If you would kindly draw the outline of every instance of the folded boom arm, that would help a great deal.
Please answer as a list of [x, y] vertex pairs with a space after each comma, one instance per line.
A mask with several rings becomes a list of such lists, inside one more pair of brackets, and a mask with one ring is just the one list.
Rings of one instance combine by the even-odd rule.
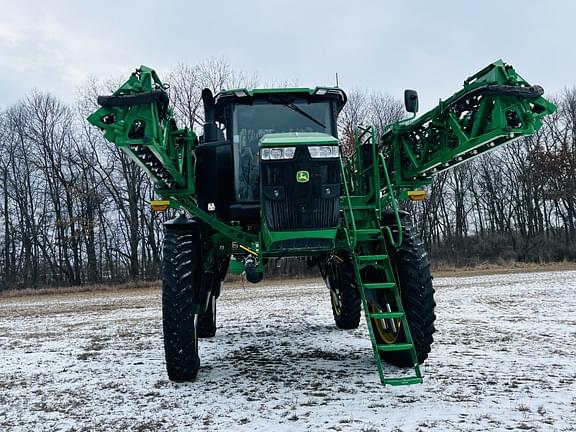
[[543, 89], [538, 86], [532, 86], [519, 76], [513, 68], [499, 60], [485, 68], [465, 81], [464, 88], [419, 118], [394, 124], [383, 134], [379, 143], [379, 151], [383, 154], [392, 183], [397, 190], [410, 189], [430, 182], [431, 176], [487, 151], [517, 139], [533, 134], [542, 126], [542, 118], [554, 112], [555, 106], [542, 97]]
[[155, 184], [156, 192], [164, 199], [168, 200], [171, 207], [185, 209], [198, 218], [229, 238], [248, 245], [258, 240], [256, 235], [226, 224], [199, 208], [196, 203], [195, 176], [195, 159], [194, 150], [198, 143], [197, 134], [186, 128], [179, 130], [173, 117], [166, 91], [167, 86], [162, 83], [154, 70], [141, 65], [131, 76], [113, 95], [97, 97], [100, 108], [88, 117], [88, 121], [104, 131], [104, 137], [124, 152], [145, 171]]
[[194, 162], [192, 150], [198, 140], [195, 133], [188, 129], [178, 129], [173, 118], [165, 85], [160, 80], [154, 70], [141, 65], [131, 76], [113, 95], [97, 97], [101, 107], [88, 117], [88, 121], [104, 131], [104, 137], [126, 153], [149, 175], [159, 189], [179, 190], [189, 194], [194, 192]]

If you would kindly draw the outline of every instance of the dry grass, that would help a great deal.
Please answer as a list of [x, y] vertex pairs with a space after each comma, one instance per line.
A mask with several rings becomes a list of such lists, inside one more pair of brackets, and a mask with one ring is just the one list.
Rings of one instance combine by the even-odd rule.
[[576, 270], [576, 262], [565, 262], [539, 263], [505, 262], [497, 263], [483, 263], [475, 266], [465, 267], [456, 267], [451, 265], [434, 263], [432, 265], [432, 271], [434, 276], [445, 277], [470, 276], [497, 274], [507, 274], [531, 272], [560, 271], [565, 271]]
[[40, 288], [36, 289], [32, 288], [17, 290], [19, 289], [12, 289], [0, 292], [0, 298], [6, 298], [32, 296], [47, 295], [57, 295], [73, 293], [94, 292], [103, 292], [107, 291], [116, 292], [126, 290], [144, 289], [160, 287], [160, 281], [133, 281], [119, 284], [99, 284], [75, 286], [60, 287]]
[[[464, 267], [458, 267], [441, 263], [432, 263], [432, 274], [437, 277], [456, 277], [477, 276], [495, 274], [507, 274], [531, 272], [562, 271], [576, 270], [576, 262], [565, 262], [545, 263], [538, 264], [534, 263], [504, 262], [496, 264], [492, 263], [484, 263], [476, 266]], [[8, 298], [47, 295], [58, 295], [74, 293], [109, 292], [131, 291], [143, 289], [160, 289], [161, 281], [134, 281], [120, 284], [100, 284], [65, 287], [55, 287], [34, 289], [30, 288], [21, 290], [13, 289], [0, 292], [0, 298]], [[296, 275], [291, 277], [281, 277], [265, 278], [263, 282], [264, 286], [268, 282], [278, 285], [291, 284], [296, 280], [300, 283], [322, 283], [320, 276], [316, 277]], [[238, 275], [229, 274], [226, 279], [226, 289], [249, 287], [254, 285], [244, 280]]]

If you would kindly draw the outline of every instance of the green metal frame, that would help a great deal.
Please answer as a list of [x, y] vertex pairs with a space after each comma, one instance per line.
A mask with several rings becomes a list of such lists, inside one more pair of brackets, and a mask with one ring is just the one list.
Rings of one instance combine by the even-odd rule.
[[[198, 207], [195, 195], [195, 149], [199, 141], [192, 130], [177, 128], [165, 91], [166, 87], [152, 69], [142, 66], [112, 95], [120, 104], [105, 104], [88, 117], [88, 121], [104, 131], [104, 137], [123, 151], [148, 174], [155, 184], [158, 195], [170, 201], [170, 207], [184, 209], [212, 228], [204, 258], [206, 269], [211, 270], [216, 256], [248, 252], [259, 257], [259, 270], [264, 256], [279, 256], [279, 252], [267, 251], [265, 246], [279, 240], [306, 237], [335, 238], [334, 252], [345, 250], [351, 253], [381, 381], [385, 384], [412, 384], [422, 380], [392, 267], [386, 249], [389, 245], [398, 249], [402, 243], [402, 225], [397, 201], [407, 198], [408, 192], [430, 184], [434, 175], [511, 141], [530, 135], [542, 127], [542, 118], [554, 112], [555, 106], [543, 98], [541, 88], [531, 86], [510, 66], [498, 60], [466, 80], [462, 89], [422, 116], [393, 123], [379, 137], [374, 127], [355, 129], [353, 155], [341, 161], [340, 227], [336, 230], [269, 232], [262, 217], [259, 232], [249, 232], [236, 225], [223, 222]], [[388, 350], [411, 350], [416, 376], [409, 378], [385, 378], [378, 352]], [[303, 93], [322, 97], [329, 92], [339, 98], [338, 112], [347, 100], [341, 89], [317, 87], [313, 89], [241, 89], [220, 92], [215, 98], [238, 98], [277, 93]], [[376, 343], [370, 318], [386, 318], [402, 320], [408, 343], [385, 347]], [[320, 134], [275, 134], [266, 136], [260, 141], [263, 147], [313, 145], [333, 145], [338, 142], [335, 138]], [[392, 289], [399, 310], [388, 313], [373, 313], [368, 310], [365, 290]], [[372, 266], [383, 271], [383, 281], [362, 281], [361, 268]], [[392, 228], [383, 223], [384, 212], [393, 214], [398, 236], [394, 237]], [[323, 251], [282, 251], [280, 256], [296, 256], [327, 253]]]
[[466, 80], [462, 89], [446, 100], [439, 102], [438, 106], [416, 119], [397, 123], [390, 126], [381, 138], [380, 149], [386, 160], [386, 165], [391, 175], [393, 186], [399, 191], [423, 186], [429, 184], [432, 176], [509, 142], [534, 133], [542, 126], [542, 119], [555, 111], [555, 106], [541, 96], [542, 92], [540, 87], [532, 87], [510, 66], [498, 60]]
[[[160, 103], [145, 103], [126, 106], [102, 107], [88, 117], [88, 121], [104, 131], [104, 137], [124, 152], [147, 173], [154, 183], [158, 196], [170, 201], [170, 207], [184, 209], [213, 228], [215, 232], [223, 234], [228, 241], [234, 241], [259, 250], [259, 235], [247, 232], [238, 227], [224, 223], [198, 207], [195, 198], [195, 163], [194, 150], [198, 142], [196, 134], [187, 128], [177, 129], [171, 107], [162, 107]], [[131, 77], [112, 94], [116, 97], [149, 94], [155, 91], [164, 91], [166, 87], [153, 70], [143, 65], [129, 76]], [[138, 123], [143, 121], [144, 129], [139, 137], [131, 136], [131, 132]], [[215, 246], [220, 246], [220, 242], [215, 242]]]
[[[408, 198], [408, 191], [423, 188], [431, 183], [433, 176], [505, 144], [532, 134], [542, 126], [542, 119], [556, 110], [555, 106], [542, 97], [542, 88], [530, 86], [510, 65], [498, 60], [464, 81], [464, 87], [430, 111], [419, 117], [400, 121], [388, 126], [380, 137], [374, 127], [357, 128], [354, 133], [354, 151], [342, 167], [345, 194], [341, 202], [344, 213], [344, 232], [341, 237], [352, 237], [349, 242], [352, 248], [356, 243], [349, 231], [353, 229], [354, 223], [352, 212], [356, 200], [362, 205], [373, 204], [377, 212], [392, 211], [397, 225], [401, 227], [397, 201]], [[392, 244], [399, 248], [402, 242], [401, 235], [394, 239], [388, 227], [387, 235]], [[369, 146], [370, 157], [366, 162], [365, 146]]]
[[[337, 233], [337, 229], [307, 230], [283, 231], [270, 231], [267, 226], [264, 213], [261, 213], [261, 235], [262, 255], [268, 257], [287, 256], [303, 256], [316, 255], [320, 253], [327, 252], [326, 249], [310, 250], [276, 251], [270, 249], [269, 246], [278, 241], [306, 238], [331, 239], [335, 240]], [[292, 147], [315, 145], [321, 145], [334, 146], [339, 144], [338, 139], [325, 133], [277, 133], [264, 135], [260, 140], [260, 148], [269, 148]], [[260, 201], [263, 202], [262, 196]]]
[[[351, 252], [357, 284], [361, 295], [376, 364], [382, 384], [398, 385], [420, 383], [422, 378], [408, 323], [402, 306], [400, 292], [389, 257], [388, 245], [398, 249], [402, 243], [402, 224], [397, 200], [407, 198], [408, 191], [421, 188], [431, 183], [433, 175], [514, 140], [532, 134], [542, 126], [542, 118], [554, 112], [555, 106], [542, 97], [540, 89], [531, 86], [516, 73], [512, 67], [497, 61], [465, 81], [464, 88], [423, 116], [398, 122], [389, 126], [380, 137], [374, 127], [357, 128], [354, 132], [353, 154], [341, 164], [343, 194], [341, 198], [342, 222], [339, 235], [340, 247]], [[386, 377], [379, 352], [393, 350], [410, 350], [415, 375], [408, 377]], [[407, 343], [383, 345], [377, 343], [371, 319], [400, 319]], [[397, 311], [374, 313], [369, 310], [366, 292], [375, 289], [390, 290], [397, 303]], [[360, 271], [368, 266], [381, 270], [382, 280], [365, 282]], [[393, 213], [398, 238], [393, 236], [392, 227], [383, 223], [384, 211]]]
[[[533, 133], [542, 125], [542, 118], [554, 111], [555, 106], [536, 93], [530, 94], [530, 85], [516, 73], [512, 67], [499, 60], [466, 80], [462, 89], [419, 118], [395, 123], [389, 127], [381, 137], [377, 137], [375, 127], [359, 129], [355, 132], [355, 153], [342, 165], [343, 193], [342, 201], [343, 219], [338, 245], [345, 239], [349, 248], [355, 245], [354, 201], [362, 201], [360, 205], [373, 204], [378, 213], [390, 208], [395, 214], [396, 223], [400, 225], [397, 200], [406, 198], [406, 191], [428, 185], [433, 175], [508, 142]], [[194, 150], [198, 140], [193, 130], [177, 128], [170, 107], [157, 103], [145, 103], [128, 106], [102, 107], [88, 117], [89, 122], [104, 130], [105, 138], [114, 143], [141, 167], [155, 183], [157, 192], [163, 199], [169, 199], [171, 207], [185, 209], [231, 241], [239, 242], [260, 251], [261, 233], [250, 233], [221, 221], [198, 207], [195, 200]], [[152, 68], [141, 66], [112, 96], [140, 95], [162, 91], [166, 88]], [[331, 144], [336, 139], [323, 137], [291, 136], [287, 133], [266, 136], [262, 141], [262, 146], [287, 145]], [[243, 89], [220, 92], [217, 97], [234, 95], [241, 91], [248, 95], [285, 92], [316, 94], [330, 89], [317, 87], [312, 89]], [[366, 145], [371, 146], [371, 162], [365, 167], [361, 148]], [[392, 232], [387, 230], [388, 239], [397, 247], [401, 244], [402, 238], [392, 238]], [[144, 125], [142, 134], [136, 137], [132, 134], [135, 124]], [[510, 116], [514, 116], [516, 123], [511, 125]], [[514, 94], [513, 89], [520, 89], [520, 94]]]

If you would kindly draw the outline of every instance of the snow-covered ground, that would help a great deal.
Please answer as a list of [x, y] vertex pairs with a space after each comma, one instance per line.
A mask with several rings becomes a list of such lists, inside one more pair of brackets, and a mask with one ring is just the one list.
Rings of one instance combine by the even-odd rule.
[[202, 366], [196, 383], [176, 384], [167, 381], [163, 356], [159, 291], [151, 290], [74, 294], [0, 299], [0, 431], [60, 430], [65, 431], [243, 430], [256, 431], [341, 430], [376, 431], [529, 430], [576, 431], [576, 271], [434, 279], [437, 292], [437, 329], [432, 354], [423, 367], [425, 384], [405, 387], [382, 387], [379, 383], [364, 322], [357, 331], [339, 331], [333, 326], [328, 293], [320, 282], [257, 285], [224, 290], [219, 306], [219, 326], [216, 338], [201, 341]]

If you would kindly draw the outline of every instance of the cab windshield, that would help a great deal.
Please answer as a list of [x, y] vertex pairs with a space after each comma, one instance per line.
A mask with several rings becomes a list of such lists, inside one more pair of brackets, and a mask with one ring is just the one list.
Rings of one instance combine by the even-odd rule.
[[241, 202], [252, 202], [259, 201], [259, 140], [263, 135], [273, 133], [298, 132], [321, 132], [335, 136], [333, 120], [332, 101], [322, 101], [310, 103], [304, 101], [291, 101], [285, 100], [279, 95], [274, 102], [266, 101], [255, 101], [253, 105], [235, 105], [233, 119], [233, 142], [234, 156], [236, 201]]

